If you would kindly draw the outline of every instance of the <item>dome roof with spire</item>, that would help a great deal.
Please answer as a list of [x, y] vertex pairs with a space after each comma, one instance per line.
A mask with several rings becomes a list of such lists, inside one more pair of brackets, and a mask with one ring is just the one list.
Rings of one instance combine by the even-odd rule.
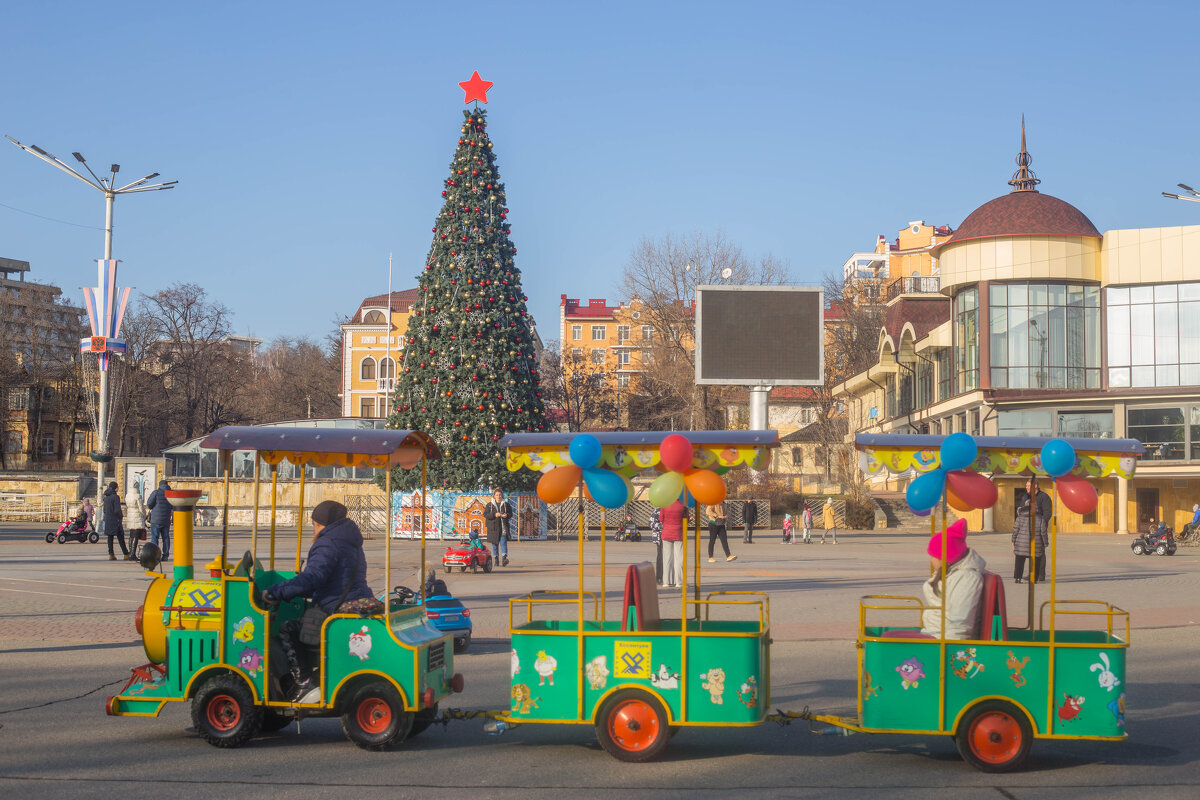
[[1032, 160], [1026, 149], [1024, 122], [1022, 117], [1022, 133], [1021, 150], [1017, 158], [1018, 169], [1009, 183], [1013, 188], [1009, 193], [992, 200], [972, 211], [955, 231], [952, 237], [939, 245], [938, 249], [953, 244], [973, 239], [1020, 236], [1073, 236], [1101, 238], [1101, 234], [1087, 216], [1070, 204], [1058, 198], [1038, 192], [1035, 187], [1040, 181], [1029, 168]]

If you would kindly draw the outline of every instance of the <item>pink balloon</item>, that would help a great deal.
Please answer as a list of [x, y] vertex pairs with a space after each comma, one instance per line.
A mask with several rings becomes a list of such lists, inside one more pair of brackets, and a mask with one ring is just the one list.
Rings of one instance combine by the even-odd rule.
[[681, 473], [691, 468], [693, 455], [692, 446], [687, 438], [679, 434], [669, 434], [662, 442], [659, 447], [660, 459], [662, 463], [668, 470]]
[[947, 474], [948, 488], [960, 499], [974, 508], [990, 508], [998, 501], [998, 491], [994, 483], [987, 477], [975, 472], [959, 471], [954, 471]]
[[1065, 506], [1073, 512], [1083, 515], [1092, 512], [1097, 506], [1098, 498], [1095, 488], [1089, 481], [1080, 476], [1072, 474], [1066, 474], [1056, 478], [1055, 482], [1059, 496]]

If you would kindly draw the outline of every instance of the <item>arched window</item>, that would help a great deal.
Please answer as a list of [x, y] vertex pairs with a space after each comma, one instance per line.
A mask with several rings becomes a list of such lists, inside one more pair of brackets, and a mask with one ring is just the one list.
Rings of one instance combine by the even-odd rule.
[[389, 357], [385, 357], [380, 362], [379, 377], [382, 379], [390, 379], [395, 377], [395, 363], [393, 359]]
[[363, 320], [363, 324], [385, 324], [385, 318], [383, 312], [376, 310], [372, 310], [365, 313]]
[[376, 363], [374, 359], [368, 356], [362, 360], [360, 370], [360, 380], [375, 380], [376, 376]]

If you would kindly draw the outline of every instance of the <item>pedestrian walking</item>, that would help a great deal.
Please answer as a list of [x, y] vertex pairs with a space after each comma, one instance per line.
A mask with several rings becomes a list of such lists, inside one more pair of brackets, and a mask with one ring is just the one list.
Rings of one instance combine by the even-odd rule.
[[1038, 480], [1031, 477], [1026, 484], [1026, 496], [1018, 507], [1014, 521], [1012, 540], [1014, 555], [1014, 582], [1019, 584], [1023, 583], [1026, 561], [1032, 557], [1034, 561], [1030, 577], [1032, 582], [1036, 583], [1045, 581], [1045, 551], [1048, 544], [1048, 524], [1053, 511], [1051, 498], [1044, 492], [1040, 491]]
[[803, 532], [803, 541], [807, 544], [811, 543], [811, 532], [814, 526], [812, 511], [808, 502], [804, 502], [803, 509], [801, 516], [801, 525]]
[[136, 484], [130, 486], [125, 497], [125, 515], [124, 522], [128, 537], [128, 560], [135, 560], [138, 546], [141, 539], [145, 538], [146, 528], [146, 512], [140, 488]]
[[832, 498], [827, 498], [823, 510], [823, 516], [824, 530], [823, 528], [821, 543], [825, 543], [827, 533], [832, 533], [832, 544], [838, 544], [835, 512]]
[[150, 543], [161, 548], [161, 558], [164, 562], [170, 557], [171, 545], [172, 508], [164, 493], [170, 489], [169, 483], [164, 479], [159, 482], [158, 487], [146, 501], [146, 507], [150, 513]]
[[486, 522], [487, 534], [487, 539], [492, 549], [495, 566], [507, 566], [509, 562], [507, 545], [508, 541], [509, 521], [512, 515], [511, 504], [504, 499], [503, 491], [497, 487], [493, 492], [492, 500], [486, 505], [484, 514]]
[[781, 542], [786, 544], [793, 543], [793, 531], [794, 525], [792, 517], [790, 513], [786, 513], [782, 525], [782, 535]]
[[123, 513], [121, 505], [121, 499], [118, 493], [118, 484], [113, 480], [103, 494], [102, 503], [102, 523], [108, 539], [108, 550], [109, 560], [116, 560], [113, 544], [115, 538], [126, 560], [129, 558], [129, 552], [126, 546], [122, 524]]
[[651, 514], [650, 519], [650, 526], [652, 537], [652, 541], [656, 548], [656, 558], [655, 565], [656, 581], [659, 586], [663, 585], [663, 574], [664, 570], [663, 559], [663, 527], [661, 519], [661, 510], [656, 508]]
[[757, 507], [753, 500], [747, 500], [743, 502], [742, 511], [742, 519], [744, 531], [744, 543], [752, 544], [753, 529], [757, 519]]
[[663, 576], [667, 587], [682, 587], [683, 579], [682, 520], [687, 508], [677, 499], [674, 503], [663, 508], [659, 512], [662, 526], [663, 568]]
[[731, 554], [728, 543], [726, 524], [726, 512], [724, 503], [706, 506], [706, 515], [708, 519], [709, 532], [708, 551], [708, 562], [715, 562], [714, 553], [716, 543], [719, 538], [727, 561], [736, 560], [737, 556]]

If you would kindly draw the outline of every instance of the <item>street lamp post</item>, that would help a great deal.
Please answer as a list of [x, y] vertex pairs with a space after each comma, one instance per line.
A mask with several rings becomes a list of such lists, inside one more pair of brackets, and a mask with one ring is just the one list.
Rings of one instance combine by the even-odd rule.
[[[109, 176], [100, 177], [91, 168], [79, 152], [71, 153], [91, 178], [36, 145], [26, 145], [6, 135], [15, 146], [100, 191], [105, 196], [105, 224], [104, 265], [109, 267], [107, 282], [104, 277], [105, 269], [101, 267], [101, 278], [97, 293], [109, 295], [96, 300], [96, 311], [103, 309], [104, 322], [92, 315], [94, 337], [105, 340], [101, 350], [92, 347], [101, 363], [99, 383], [99, 405], [97, 421], [97, 455], [108, 455], [108, 387], [107, 361], [109, 352], [123, 352], [124, 344], [115, 338], [119, 332], [119, 313], [113, 303], [116, 294], [115, 277], [115, 264], [112, 260], [112, 237], [115, 198], [119, 195], [172, 189], [179, 181], [148, 183], [160, 174], [153, 173], [120, 187], [116, 187], [116, 177], [121, 165], [112, 163]], [[97, 460], [97, 497], [102, 492], [105, 470], [105, 460]], [[110, 329], [97, 327], [113, 323]]]
[[1185, 196], [1177, 194], [1164, 192], [1162, 194], [1163, 197], [1171, 199], [1183, 200], [1191, 202], [1200, 202], [1200, 192], [1185, 184], [1180, 183], [1176, 185], [1187, 192], [1189, 196]]

